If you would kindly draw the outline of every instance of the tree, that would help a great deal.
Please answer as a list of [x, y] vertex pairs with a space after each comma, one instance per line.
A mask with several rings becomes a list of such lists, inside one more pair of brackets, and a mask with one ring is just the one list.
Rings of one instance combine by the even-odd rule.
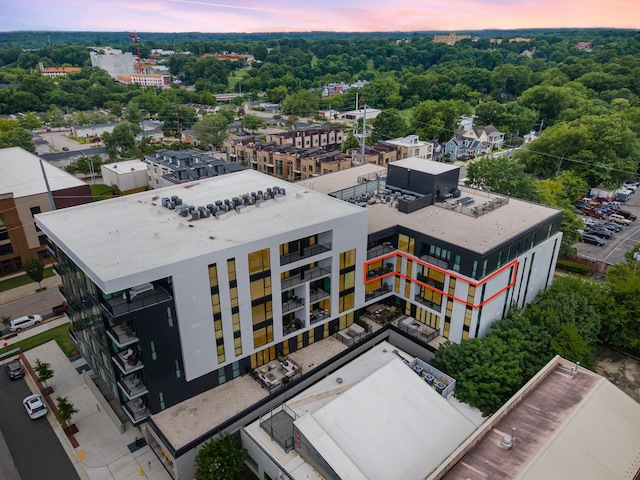
[[37, 116], [34, 112], [26, 112], [24, 116], [18, 117], [17, 121], [19, 125], [23, 128], [31, 130], [35, 130], [40, 129], [41, 125], [40, 121]]
[[196, 480], [226, 480], [234, 478], [244, 467], [244, 463], [247, 455], [247, 451], [241, 447], [240, 442], [226, 432], [222, 432], [219, 436], [208, 441], [198, 452], [196, 456]]
[[166, 132], [178, 133], [178, 129], [182, 130], [189, 129], [198, 121], [197, 111], [193, 108], [182, 105], [167, 104], [159, 111], [158, 116], [164, 122], [163, 129]]
[[38, 290], [41, 290], [41, 281], [43, 280], [44, 272], [44, 264], [43, 260], [39, 257], [32, 257], [23, 262], [22, 267], [25, 272], [30, 279], [38, 283]]
[[106, 132], [102, 134], [103, 141], [111, 159], [126, 158], [130, 156], [130, 152], [135, 146], [135, 136], [140, 129], [139, 125], [126, 122], [114, 126], [112, 133]]
[[34, 370], [37, 376], [37, 380], [41, 383], [47, 388], [47, 381], [51, 379], [54, 375], [54, 371], [51, 367], [50, 363], [45, 362], [41, 362], [37, 357], [36, 359], [36, 364]]
[[320, 96], [316, 93], [305, 90], [300, 91], [286, 96], [282, 102], [282, 109], [285, 114], [308, 115], [318, 110], [320, 101]]
[[456, 128], [457, 123], [461, 115], [471, 113], [471, 107], [467, 102], [456, 100], [446, 100], [440, 101], [428, 100], [421, 103], [414, 109], [411, 124], [411, 130], [418, 135], [424, 140], [430, 140], [436, 138], [440, 141], [445, 141], [451, 138]]
[[485, 158], [469, 165], [467, 172], [467, 185], [472, 185], [480, 188], [526, 200], [533, 201], [536, 196], [534, 179], [524, 171], [524, 166], [518, 162], [510, 159], [506, 156]]
[[459, 400], [479, 409], [487, 416], [499, 409], [520, 387], [524, 380], [519, 360], [509, 346], [499, 338], [495, 336], [488, 336], [481, 339], [471, 339], [458, 344], [448, 342], [441, 346], [436, 353], [433, 362], [433, 366], [457, 379], [456, 396]]
[[381, 112], [372, 122], [373, 131], [371, 137], [373, 144], [379, 140], [386, 140], [405, 136], [407, 133], [407, 124], [405, 120], [396, 109], [389, 109]]
[[35, 147], [33, 143], [31, 135], [20, 126], [17, 121], [13, 120], [5, 119], [0, 118], [0, 148], [20, 147], [32, 153], [35, 153]]
[[578, 332], [577, 327], [572, 324], [563, 324], [554, 338], [551, 343], [556, 352], [564, 358], [573, 362], [578, 362], [586, 368], [593, 369], [595, 365], [594, 350]]
[[265, 123], [264, 119], [254, 115], [248, 114], [247, 115], [243, 115], [241, 120], [241, 124], [244, 128], [253, 132], [258, 129], [264, 127]]
[[193, 128], [199, 141], [207, 145], [207, 146], [211, 145], [217, 148], [220, 148], [227, 136], [227, 128], [230, 122], [226, 116], [221, 113], [214, 114], [206, 115], [195, 124]]
[[73, 403], [63, 396], [58, 396], [56, 399], [57, 412], [56, 417], [61, 422], [68, 423], [72, 416], [78, 412]]

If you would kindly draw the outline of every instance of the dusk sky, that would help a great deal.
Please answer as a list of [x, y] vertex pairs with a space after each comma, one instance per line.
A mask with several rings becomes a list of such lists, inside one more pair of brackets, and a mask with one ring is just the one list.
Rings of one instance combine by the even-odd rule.
[[198, 0], [0, 0], [0, 31], [34, 30], [85, 31], [213, 32], [328, 31], [396, 31], [451, 30], [462, 32], [469, 30], [559, 27], [612, 27], [640, 29], [640, 0], [634, 0], [357, 0], [220, 0], [216, 1]]

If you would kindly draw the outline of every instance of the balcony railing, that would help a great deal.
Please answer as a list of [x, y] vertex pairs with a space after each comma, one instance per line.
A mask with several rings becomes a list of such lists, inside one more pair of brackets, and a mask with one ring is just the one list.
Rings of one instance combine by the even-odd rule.
[[281, 266], [285, 265], [304, 259], [317, 255], [321, 253], [327, 252], [331, 250], [331, 243], [309, 246], [294, 252], [283, 255], [280, 258], [280, 262]]
[[383, 295], [388, 294], [392, 292], [392, 287], [385, 283], [383, 283], [381, 288], [372, 291], [367, 293], [365, 296], [365, 301], [368, 301]]
[[330, 292], [325, 290], [321, 288], [315, 288], [310, 290], [310, 303], [314, 303], [330, 296]]
[[311, 311], [310, 316], [310, 324], [312, 325], [330, 317], [330, 313], [326, 310], [322, 309], [315, 309]]
[[295, 298], [294, 300], [293, 298], [283, 303], [282, 308], [282, 312], [283, 314], [295, 311], [299, 309], [304, 307], [304, 301], [300, 299]]
[[438, 312], [440, 312], [442, 308], [441, 304], [439, 305], [428, 300], [427, 300], [418, 294], [416, 295], [415, 296], [415, 300], [420, 303]]
[[128, 346], [137, 343], [139, 339], [138, 338], [136, 332], [127, 324], [120, 324], [107, 329], [106, 332], [111, 339], [118, 347], [120, 349], [126, 348]]
[[131, 400], [123, 404], [123, 409], [134, 425], [136, 425], [143, 421], [150, 416], [150, 410], [146, 407], [146, 402], [143, 397]]
[[118, 385], [128, 399], [131, 400], [142, 396], [148, 393], [147, 387], [143, 382], [141, 372], [138, 372], [131, 375], [126, 376], [118, 381]]
[[144, 368], [144, 366], [140, 360], [137, 352], [133, 349], [129, 348], [112, 356], [115, 364], [118, 368], [123, 374], [129, 374]]
[[100, 304], [103, 310], [111, 317], [115, 317], [126, 314], [152, 306], [171, 299], [171, 296], [160, 286], [156, 285], [152, 291], [142, 293], [136, 296], [128, 302], [124, 295], [101, 301]]
[[311, 280], [320, 278], [331, 274], [330, 269], [321, 267], [314, 267], [314, 268], [304, 271], [304, 273], [299, 273], [282, 279], [281, 283], [281, 287], [283, 291], [291, 289], [291, 288], [302, 284]]
[[367, 261], [377, 257], [382, 256], [397, 250], [397, 248], [393, 246], [389, 241], [385, 243], [377, 246], [367, 251]]

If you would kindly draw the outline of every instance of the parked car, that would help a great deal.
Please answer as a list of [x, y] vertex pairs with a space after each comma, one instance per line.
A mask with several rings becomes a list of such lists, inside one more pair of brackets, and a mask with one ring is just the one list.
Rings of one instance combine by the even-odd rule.
[[623, 225], [627, 225], [631, 223], [631, 220], [627, 219], [623, 216], [622, 215], [615, 213], [617, 214], [612, 214], [608, 216], [607, 220], [616, 222]]
[[42, 396], [35, 394], [27, 397], [23, 400], [23, 404], [28, 414], [31, 419], [36, 419], [47, 415], [47, 408], [44, 402]]
[[62, 315], [68, 313], [68, 306], [67, 302], [62, 302], [64, 303], [52, 307], [52, 311], [53, 315]]
[[613, 232], [610, 231], [605, 228], [600, 227], [597, 227], [589, 229], [587, 233], [591, 235], [594, 235], [601, 238], [609, 239], [613, 236]]
[[595, 220], [588, 218], [582, 218], [582, 220], [585, 226], [593, 226], [597, 225], [597, 222]]
[[10, 380], [13, 380], [24, 377], [24, 370], [21, 363], [19, 359], [14, 360], [5, 364], [5, 370]]
[[622, 225], [614, 222], [606, 222], [599, 225], [600, 227], [606, 228], [615, 232], [617, 232], [621, 231], [622, 227]]
[[599, 246], [603, 246], [605, 245], [605, 241], [597, 236], [586, 233], [582, 235], [581, 240], [585, 243], [593, 244]]
[[32, 327], [30, 326], [36, 325], [42, 322], [42, 317], [37, 314], [29, 315], [17, 318], [10, 321], [10, 331], [13, 332], [19, 331], [25, 328]]
[[619, 216], [620, 215], [629, 220], [634, 221], [638, 218], [630, 212], [625, 210], [619, 210], [616, 212]]

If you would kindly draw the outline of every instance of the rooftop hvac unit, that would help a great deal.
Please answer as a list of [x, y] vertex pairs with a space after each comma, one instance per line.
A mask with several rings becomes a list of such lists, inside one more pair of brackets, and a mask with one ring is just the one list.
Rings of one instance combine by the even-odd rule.
[[163, 197], [161, 200], [163, 206], [168, 208], [168, 205], [171, 200], [169, 197]]
[[200, 218], [207, 218], [210, 216], [210, 212], [208, 208], [203, 206], [197, 207], [200, 214]]
[[424, 378], [425, 382], [426, 382], [430, 385], [433, 385], [435, 378], [432, 374], [428, 373], [427, 373]]
[[420, 365], [416, 364], [413, 368], [414, 372], [415, 372], [419, 375], [421, 375], [422, 371], [423, 371], [423, 367]]
[[189, 213], [188, 207], [181, 205], [177, 206], [176, 207], [176, 211], [178, 211], [179, 215], [183, 217], [187, 217]]
[[200, 211], [196, 209], [191, 212], [192, 217], [191, 220], [199, 220], [200, 218]]
[[436, 385], [436, 392], [440, 394], [445, 390], [446, 386], [447, 385], [442, 382], [438, 382]]

